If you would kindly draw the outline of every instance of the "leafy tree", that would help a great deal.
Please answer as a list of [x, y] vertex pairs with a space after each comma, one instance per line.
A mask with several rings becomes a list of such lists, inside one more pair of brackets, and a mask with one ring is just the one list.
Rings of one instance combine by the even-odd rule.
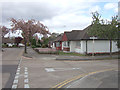
[[27, 52], [27, 47], [26, 43], [29, 42], [30, 42], [31, 38], [33, 38], [33, 35], [36, 33], [44, 34], [42, 35], [45, 36], [48, 34], [49, 34], [49, 32], [48, 28], [38, 21], [36, 23], [36, 21], [32, 19], [33, 20], [28, 20], [26, 21], [22, 19], [19, 19], [17, 20], [13, 18], [11, 19], [12, 25], [11, 23], [12, 29], [12, 31], [19, 30], [17, 29], [22, 30], [23, 33], [22, 34], [25, 46], [25, 50], [24, 50], [26, 54]]
[[39, 40], [38, 39], [37, 46], [37, 47], [41, 47], [42, 46], [42, 42]]
[[50, 38], [44, 38], [43, 36], [42, 41], [43, 39], [42, 46], [45, 47], [43, 48], [48, 47], [49, 39]]
[[36, 46], [36, 40], [37, 39], [33, 38], [31, 44], [35, 46]]
[[110, 41], [110, 56], [112, 56], [112, 40], [117, 39], [118, 39], [118, 35], [117, 20], [117, 16], [112, 17], [112, 20], [111, 21], [107, 21], [106, 19], [106, 21], [102, 19], [101, 20], [101, 15], [97, 12], [93, 12], [92, 15], [93, 21], [92, 22], [92, 26], [88, 33], [90, 36], [97, 36], [99, 38], [105, 39], [109, 39]]
[[8, 28], [4, 26], [0, 26], [0, 30], [2, 30], [2, 37], [5, 37], [3, 36], [9, 32], [9, 29]]

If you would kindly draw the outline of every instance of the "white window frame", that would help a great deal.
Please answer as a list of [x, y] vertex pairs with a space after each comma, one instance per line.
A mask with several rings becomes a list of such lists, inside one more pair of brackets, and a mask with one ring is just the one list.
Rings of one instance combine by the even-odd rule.
[[[64, 41], [63, 44], [64, 47], [69, 47], [70, 46], [70, 42], [68, 41]], [[68, 44], [69, 42], [69, 46]]]

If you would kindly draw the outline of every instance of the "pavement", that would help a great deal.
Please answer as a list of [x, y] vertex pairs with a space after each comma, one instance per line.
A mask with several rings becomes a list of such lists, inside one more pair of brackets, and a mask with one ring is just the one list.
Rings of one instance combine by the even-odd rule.
[[[65, 55], [55, 55], [57, 56], [56, 59], [57, 60], [65, 60], [76, 61], [80, 61], [85, 60], [83, 61], [94, 60], [107, 60], [110, 59], [108, 60], [113, 59], [118, 59], [118, 55], [112, 55], [112, 57], [109, 56], [111, 55], [103, 55], [89, 56], [79, 56]], [[35, 51], [34, 54], [29, 46], [28, 49], [29, 47], [28, 52], [27, 54], [24, 54], [24, 56], [29, 57], [30, 57], [30, 58], [35, 56], [36, 55]], [[48, 54], [44, 54], [42, 55], [46, 55]], [[50, 55], [49, 53], [48, 55]]]

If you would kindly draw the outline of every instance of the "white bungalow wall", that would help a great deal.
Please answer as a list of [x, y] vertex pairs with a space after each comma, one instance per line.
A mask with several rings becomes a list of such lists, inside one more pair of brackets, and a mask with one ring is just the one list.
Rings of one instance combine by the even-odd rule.
[[[70, 41], [70, 52], [71, 52], [83, 53], [83, 44], [82, 43], [84, 42], [78, 41]], [[76, 42], [77, 42], [81, 43], [81, 47], [76, 46]]]
[[[109, 49], [110, 45], [110, 42], [107, 40], [95, 40], [94, 45], [94, 53], [99, 52], [110, 52], [110, 47]], [[76, 41], [70, 41], [70, 52], [84, 53], [86, 52], [86, 41], [80, 41], [82, 42], [78, 41], [81, 43], [81, 47], [76, 47]], [[86, 53], [92, 53], [93, 51], [93, 42], [94, 41], [90, 40], [88, 41], [87, 42], [87, 50], [88, 52]], [[117, 44], [116, 46], [117, 42], [112, 41], [112, 52], [114, 52], [118, 51]]]
[[[92, 53], [94, 51], [96, 53], [96, 52], [110, 52], [110, 41], [109, 40], [96, 40], [94, 41], [94, 45], [93, 45], [93, 41], [91, 40], [91, 41], [87, 41], [87, 50], [88, 50], [88, 53]], [[112, 52], [115, 52], [118, 51], [118, 48], [117, 48], [117, 42], [114, 41], [112, 41]], [[83, 49], [82, 50], [83, 50], [83, 53], [85, 53], [86, 52], [86, 41], [82, 41], [82, 44], [83, 44], [82, 46], [84, 46], [82, 47]], [[93, 49], [95, 49], [93, 50]], [[93, 47], [94, 46], [94, 47]]]
[[70, 52], [75, 52], [76, 42], [74, 41], [70, 41]]

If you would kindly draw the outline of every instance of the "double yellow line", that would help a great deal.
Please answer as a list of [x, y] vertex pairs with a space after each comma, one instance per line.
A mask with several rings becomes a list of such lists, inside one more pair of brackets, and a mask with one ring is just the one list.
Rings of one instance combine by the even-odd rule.
[[70, 79], [68, 79], [62, 82], [57, 84], [58, 85], [56, 85], [51, 88], [61, 88], [70, 83], [73, 81], [77, 80], [87, 75], [91, 75], [97, 73], [108, 71], [115, 70], [115, 68], [111, 68], [113, 69], [106, 69], [93, 72], [82, 74], [74, 77]]

